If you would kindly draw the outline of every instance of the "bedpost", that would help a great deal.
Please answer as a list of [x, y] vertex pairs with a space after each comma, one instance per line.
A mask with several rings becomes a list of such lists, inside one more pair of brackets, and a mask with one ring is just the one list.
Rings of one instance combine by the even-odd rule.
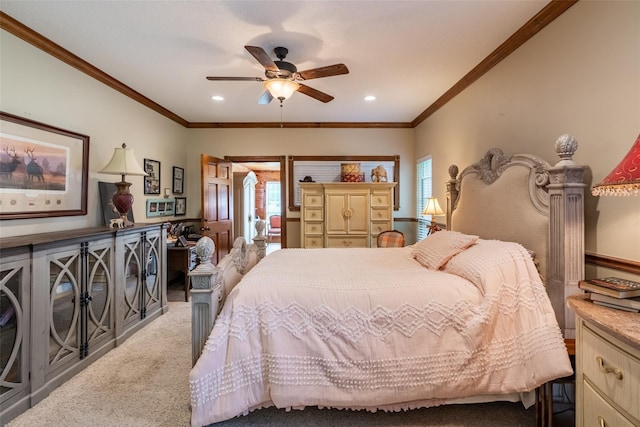
[[564, 313], [564, 318], [558, 318], [559, 326], [563, 330], [565, 338], [575, 338], [575, 321], [574, 314], [566, 305], [566, 298], [571, 295], [579, 293], [578, 281], [583, 279], [585, 267], [584, 258], [584, 189], [587, 185], [583, 182], [586, 166], [576, 164], [572, 159], [573, 154], [577, 151], [578, 144], [575, 138], [566, 134], [559, 137], [555, 143], [555, 149], [561, 159], [557, 164], [549, 169], [549, 204], [550, 213], [549, 240], [548, 281], [547, 286], [550, 299], [556, 313]]
[[447, 190], [446, 195], [447, 200], [446, 205], [446, 222], [447, 230], [451, 230], [451, 224], [452, 214], [457, 202], [459, 195], [459, 188], [457, 187], [457, 183], [458, 167], [455, 165], [451, 165], [448, 170], [449, 172], [450, 178], [446, 185]]
[[219, 276], [219, 272], [211, 262], [211, 257], [215, 249], [213, 241], [208, 237], [203, 237], [196, 243], [196, 253], [198, 257], [199, 263], [189, 274], [192, 288], [191, 290], [192, 306], [192, 367], [199, 357], [204, 346], [207, 337], [212, 328], [218, 308], [222, 290], [222, 282]]
[[253, 238], [254, 243], [258, 250], [258, 258], [261, 259], [265, 257], [266, 253], [267, 239], [265, 235], [266, 223], [263, 219], [258, 219], [255, 224], [255, 228], [258, 234]]

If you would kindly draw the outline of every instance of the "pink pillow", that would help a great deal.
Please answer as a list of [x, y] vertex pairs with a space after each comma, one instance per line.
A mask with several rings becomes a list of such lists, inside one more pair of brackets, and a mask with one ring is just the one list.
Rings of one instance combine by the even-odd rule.
[[413, 257], [421, 264], [427, 268], [433, 270], [438, 270], [448, 262], [452, 257], [473, 245], [478, 241], [479, 237], [474, 235], [467, 235], [459, 232], [451, 231], [439, 231], [416, 243], [413, 248], [412, 253]]

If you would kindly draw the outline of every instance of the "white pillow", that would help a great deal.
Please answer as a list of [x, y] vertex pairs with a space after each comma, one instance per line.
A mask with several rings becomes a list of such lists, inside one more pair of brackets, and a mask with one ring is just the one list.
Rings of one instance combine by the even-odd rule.
[[454, 231], [440, 231], [428, 236], [414, 245], [412, 251], [412, 256], [421, 264], [427, 268], [433, 270], [438, 270], [448, 262], [452, 257], [468, 248], [477, 242], [479, 237], [474, 235], [468, 235]]

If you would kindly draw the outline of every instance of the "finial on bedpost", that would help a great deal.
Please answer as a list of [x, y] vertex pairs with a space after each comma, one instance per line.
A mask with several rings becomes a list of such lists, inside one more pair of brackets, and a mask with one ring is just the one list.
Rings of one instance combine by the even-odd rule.
[[457, 176], [460, 169], [455, 165], [451, 165], [448, 170], [450, 178], [446, 185], [447, 190], [446, 195], [447, 202], [446, 213], [446, 225], [448, 230], [451, 230], [451, 225], [452, 213], [455, 208], [459, 194], [457, 183]]
[[571, 159], [577, 150], [578, 146], [577, 140], [572, 136], [568, 134], [563, 134], [556, 140], [555, 145], [555, 151], [561, 159], [561, 161], [555, 165], [560, 166], [564, 165], [575, 164], [575, 162]]

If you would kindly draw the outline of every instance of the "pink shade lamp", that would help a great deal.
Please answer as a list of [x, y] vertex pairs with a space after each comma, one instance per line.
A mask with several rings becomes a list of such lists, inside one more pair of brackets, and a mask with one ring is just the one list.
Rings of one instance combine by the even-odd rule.
[[640, 135], [638, 137], [628, 153], [616, 167], [598, 184], [593, 187], [592, 192], [594, 196], [612, 195], [619, 196], [637, 195], [640, 190]]

